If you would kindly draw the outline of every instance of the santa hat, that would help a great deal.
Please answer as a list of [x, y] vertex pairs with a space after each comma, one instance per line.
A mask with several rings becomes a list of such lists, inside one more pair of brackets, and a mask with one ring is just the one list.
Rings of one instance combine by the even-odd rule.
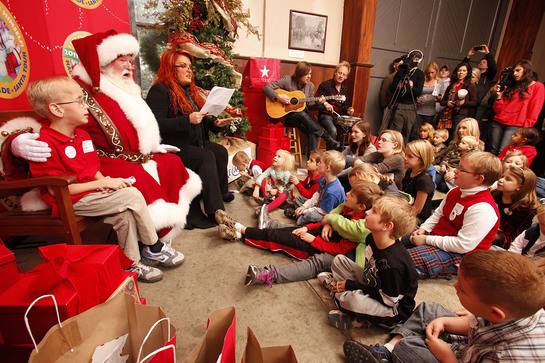
[[91, 79], [94, 92], [100, 92], [100, 68], [109, 64], [120, 56], [125, 55], [131, 55], [136, 56], [139, 51], [139, 44], [136, 38], [129, 34], [119, 33], [112, 29], [108, 31], [94, 34], [80, 39], [73, 40], [72, 43], [78, 55], [80, 62], [87, 72]]

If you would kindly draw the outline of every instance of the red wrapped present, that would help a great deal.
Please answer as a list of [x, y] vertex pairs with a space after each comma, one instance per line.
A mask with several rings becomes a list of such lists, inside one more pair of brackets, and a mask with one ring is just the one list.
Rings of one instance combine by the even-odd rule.
[[262, 129], [262, 133], [261, 137], [267, 138], [270, 139], [276, 139], [277, 137], [277, 128], [275, 124], [270, 123], [263, 127]]
[[257, 149], [257, 160], [261, 161], [267, 165], [272, 165], [272, 161], [275, 154], [276, 150], [269, 150], [259, 147]]
[[282, 123], [278, 123], [276, 124], [272, 124], [275, 126], [276, 138], [278, 139], [282, 139], [284, 136], [284, 127]]
[[7, 289], [20, 279], [23, 273], [16, 263], [14, 254], [7, 248], [6, 248], [1, 239], [0, 240], [0, 294]]
[[280, 149], [285, 149], [283, 150], [291, 151], [290, 144], [290, 138], [288, 137], [282, 137], [278, 145]]
[[247, 63], [243, 73], [242, 86], [250, 88], [260, 88], [263, 86], [280, 78], [280, 67], [281, 61], [278, 59], [250, 58]]
[[280, 141], [282, 140], [277, 139], [273, 139], [265, 137], [260, 136], [258, 139], [258, 143], [259, 147], [267, 150], [275, 152], [279, 147], [280, 149]]

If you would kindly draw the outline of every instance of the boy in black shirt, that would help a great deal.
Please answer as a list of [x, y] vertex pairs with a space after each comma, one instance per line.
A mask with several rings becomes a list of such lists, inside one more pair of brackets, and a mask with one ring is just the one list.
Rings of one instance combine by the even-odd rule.
[[322, 273], [318, 277], [322, 282], [335, 296], [336, 301], [341, 310], [333, 310], [329, 312], [328, 317], [331, 325], [340, 329], [349, 329], [362, 326], [367, 322], [390, 328], [396, 324], [405, 321], [411, 314], [415, 306], [414, 298], [418, 289], [417, 273], [409, 254], [398, 238], [415, 229], [417, 220], [415, 210], [407, 201], [397, 197], [385, 195], [376, 199], [372, 209], [368, 211], [365, 221], [365, 227], [373, 233], [367, 237], [366, 258], [365, 270], [361, 267], [342, 255], [336, 256], [331, 267], [332, 273]]

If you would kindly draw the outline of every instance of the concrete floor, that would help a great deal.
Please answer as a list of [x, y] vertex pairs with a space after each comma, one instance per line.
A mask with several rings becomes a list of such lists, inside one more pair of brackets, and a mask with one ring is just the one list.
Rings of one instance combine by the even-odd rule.
[[[264, 285], [246, 287], [243, 283], [248, 265], [289, 264], [294, 260], [282, 254], [253, 248], [240, 242], [229, 242], [219, 238], [216, 228], [186, 231], [173, 241], [173, 247], [185, 254], [186, 262], [178, 268], [165, 271], [164, 280], [154, 284], [139, 283], [141, 297], [146, 297], [148, 305], [160, 305], [177, 328], [177, 356], [179, 361], [183, 361], [205, 333], [208, 315], [217, 308], [230, 305], [236, 308], [237, 333], [236, 362], [241, 361], [246, 341], [247, 327], [251, 328], [262, 347], [292, 345], [299, 362], [344, 362], [342, 343], [350, 337], [366, 344], [385, 343], [388, 338], [387, 330], [375, 327], [342, 331], [328, 325], [327, 312], [335, 307], [332, 298], [316, 279], [280, 285], [275, 284], [272, 289]], [[453, 311], [461, 309], [453, 287], [455, 279], [449, 281], [441, 280], [420, 281], [416, 301], [438, 301]], [[235, 200], [225, 206], [227, 213], [247, 226], [256, 226], [257, 221], [252, 210], [257, 206], [254, 201], [240, 194], [235, 194]], [[38, 263], [37, 248], [15, 249], [17, 262], [26, 271]], [[282, 209], [271, 212], [273, 218], [286, 221]]]

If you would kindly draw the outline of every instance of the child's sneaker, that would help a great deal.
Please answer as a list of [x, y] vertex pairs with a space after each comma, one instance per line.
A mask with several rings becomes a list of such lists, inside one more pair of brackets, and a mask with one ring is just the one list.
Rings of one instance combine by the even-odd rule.
[[240, 239], [237, 235], [236, 229], [235, 228], [225, 224], [220, 224], [218, 227], [218, 231], [221, 238], [231, 241], [235, 241]]
[[260, 268], [256, 266], [250, 265], [247, 272], [245, 282], [245, 286], [251, 286], [257, 284], [262, 284], [266, 283], [271, 289], [272, 287], [271, 280], [276, 277], [276, 270], [274, 267], [270, 269], [264, 268]]
[[264, 204], [261, 208], [258, 217], [258, 229], [262, 230], [262, 229], [266, 228], [266, 224], [269, 219], [270, 219], [268, 211], [268, 205]]
[[171, 247], [170, 243], [163, 243], [163, 247], [160, 251], [156, 253], [152, 252], [149, 246], [144, 247], [144, 248], [141, 252], [141, 259], [143, 263], [152, 266], [159, 264], [164, 267], [172, 268], [181, 265], [185, 260], [185, 256]]
[[370, 362], [377, 363], [387, 363], [392, 362], [392, 356], [390, 351], [386, 348], [377, 344], [374, 346], [368, 346], [356, 341], [352, 340], [347, 340], [343, 345], [343, 349], [347, 362], [350, 363]]
[[140, 260], [131, 266], [125, 271], [135, 272], [139, 281], [147, 283], [153, 283], [159, 281], [163, 278], [163, 272], [156, 268], [144, 265]]
[[339, 310], [331, 310], [328, 314], [328, 319], [330, 325], [337, 328], [341, 330], [345, 330], [352, 329], [357, 327], [361, 327], [362, 324], [357, 322], [355, 318]]
[[237, 221], [230, 217], [224, 210], [218, 209], [215, 213], [215, 219], [218, 224], [222, 224], [227, 225], [233, 228], [237, 222]]
[[323, 286], [331, 292], [333, 292], [333, 289], [336, 282], [331, 272], [322, 272], [317, 275], [318, 280], [322, 283]]

